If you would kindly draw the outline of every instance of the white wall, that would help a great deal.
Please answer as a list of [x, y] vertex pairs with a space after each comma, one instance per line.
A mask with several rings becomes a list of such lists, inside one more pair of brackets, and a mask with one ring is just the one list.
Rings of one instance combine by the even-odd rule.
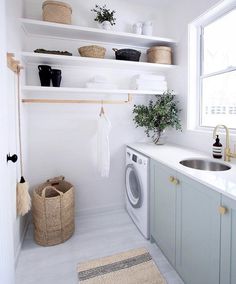
[[186, 130], [187, 118], [187, 107], [188, 85], [188, 24], [212, 7], [217, 4], [218, 0], [200, 0], [196, 1], [192, 0], [179, 0], [173, 2], [171, 11], [168, 16], [170, 25], [168, 26], [169, 30], [168, 32], [170, 36], [176, 38], [178, 44], [175, 53], [175, 59], [177, 66], [176, 70], [172, 70], [169, 80], [170, 86], [177, 92], [183, 111], [181, 115], [184, 129], [183, 133], [172, 131], [169, 138], [172, 142], [200, 150], [206, 152], [211, 153], [212, 145], [213, 144], [212, 131], [208, 132], [201, 132]]
[[[100, 178], [96, 170], [96, 128], [100, 105], [29, 105], [23, 106], [28, 116], [28, 153], [29, 157], [27, 175], [33, 188], [43, 181], [50, 177], [62, 174], [76, 186], [76, 209], [79, 213], [100, 209], [123, 206], [125, 155], [125, 144], [144, 139], [143, 129], [135, 129], [132, 119], [132, 112], [133, 104], [129, 105], [109, 105], [105, 107], [106, 112], [112, 123], [112, 130], [110, 135], [111, 155], [111, 170], [109, 179]], [[182, 117], [184, 129], [183, 133], [170, 131], [169, 141], [207, 152], [211, 152], [212, 138], [212, 133], [198, 133], [191, 131], [186, 131], [186, 122], [188, 59], [188, 24], [212, 6], [217, 3], [217, 0], [203, 0], [195, 1], [191, 0], [166, 1], [165, 5], [158, 6], [158, 1], [154, 7], [143, 2], [110, 0], [106, 2], [109, 7], [117, 11], [117, 24], [114, 30], [125, 31], [130, 31], [133, 22], [151, 19], [154, 23], [154, 35], [172, 37], [178, 41], [174, 56], [174, 60], [178, 67], [168, 75], [170, 87], [178, 93], [178, 97], [183, 108]], [[114, 71], [96, 68], [67, 68], [63, 70], [63, 86], [84, 86], [85, 82], [95, 74], [103, 74], [111, 81], [118, 84], [120, 88], [128, 87], [129, 81], [134, 72], [126, 70]], [[93, 21], [93, 13], [89, 11], [96, 3], [101, 4], [105, 2], [89, 1], [66, 1], [73, 6], [73, 24], [97, 27]], [[60, 40], [56, 41], [32, 38], [24, 44], [24, 50], [31, 51], [37, 47], [65, 49], [77, 54], [76, 48], [86, 43], [78, 41], [71, 42]], [[41, 19], [41, 1], [24, 0], [24, 17], [36, 19]], [[27, 84], [39, 84], [37, 72], [37, 66], [32, 66], [28, 69], [27, 78]], [[132, 103], [143, 103], [148, 99], [137, 95]], [[106, 45], [108, 55], [112, 57], [111, 45]]]
[[[93, 12], [89, 11], [96, 6], [94, 5], [97, 4], [102, 5], [106, 4], [108, 8], [116, 11], [115, 16], [117, 20], [113, 30], [115, 30], [127, 32], [131, 32], [133, 23], [140, 21], [144, 21], [149, 20], [153, 21], [154, 25], [154, 34], [161, 36], [164, 36], [166, 31], [166, 26], [165, 13], [163, 13], [164, 5], [158, 6], [160, 4], [155, 4], [155, 0], [148, 5], [144, 0], [140, 1], [130, 0], [129, 1], [125, 0], [97, 0], [81, 1], [71, 0], [67, 0], [63, 1], [71, 5], [73, 9], [72, 18], [72, 24], [89, 27], [96, 27], [99, 25], [93, 20], [95, 15]], [[32, 1], [34, 0], [24, 0], [24, 16], [28, 18], [38, 19], [42, 19], [42, 0]]]
[[[108, 208], [123, 207], [125, 161], [125, 144], [140, 140], [145, 137], [143, 130], [135, 128], [132, 119], [133, 103], [142, 103], [146, 101], [145, 97], [137, 96], [131, 105], [108, 105], [104, 108], [113, 126], [110, 134], [111, 166], [110, 177], [106, 179], [99, 177], [96, 168], [96, 129], [100, 106], [96, 105], [25, 105], [24, 108], [28, 116], [28, 140], [29, 146], [28, 151], [29, 159], [27, 175], [30, 179], [30, 183], [33, 188], [40, 183], [51, 177], [62, 174], [76, 186], [76, 210], [80, 213]], [[117, 10], [117, 23], [116, 30], [129, 31], [134, 22], [149, 19], [153, 21], [155, 33], [165, 37], [165, 23], [163, 19], [163, 10], [146, 4], [135, 5], [135, 1], [125, 1], [111, 0], [106, 2], [110, 8]], [[63, 86], [84, 86], [85, 82], [95, 74], [103, 74], [112, 82], [118, 84], [119, 88], [128, 88], [130, 77], [139, 72], [124, 70], [113, 71], [99, 68], [83, 68], [63, 68]], [[88, 26], [97, 26], [93, 21], [93, 15], [90, 9], [94, 7], [96, 3], [101, 4], [105, 3], [98, 1], [68, 1], [73, 7], [73, 24]], [[34, 38], [25, 43], [24, 50], [31, 51], [37, 47], [65, 49], [77, 54], [76, 47], [87, 44], [79, 41], [70, 42], [58, 40], [56, 41]], [[41, 1], [25, 0], [25, 17], [41, 19]], [[37, 66], [31, 65], [27, 73], [27, 84], [39, 84]], [[106, 45], [109, 56], [112, 56], [111, 49], [115, 45]], [[112, 95], [110, 99], [122, 99], [127, 97]], [[76, 96], [80, 98], [90, 97], [87, 95]], [[106, 98], [106, 96], [98, 96], [98, 98]]]
[[[6, 16], [7, 38], [7, 51], [14, 53], [16, 58], [20, 60], [21, 45], [21, 41], [19, 20], [22, 16], [22, 2], [15, 0], [6, 1]], [[17, 104], [16, 81], [16, 75], [8, 68], [7, 77], [8, 103], [10, 116], [9, 114], [8, 130], [9, 128], [9, 142], [8, 149], [11, 154], [18, 153], [18, 132], [17, 124], [18, 126], [17, 117]], [[9, 173], [11, 185], [10, 185], [12, 196], [12, 200], [14, 231], [14, 237], [15, 257], [17, 258], [19, 253], [22, 242], [26, 224], [26, 217], [22, 218], [17, 216], [16, 207], [16, 183], [20, 180], [19, 161], [15, 164], [10, 163], [8, 165], [10, 173]]]

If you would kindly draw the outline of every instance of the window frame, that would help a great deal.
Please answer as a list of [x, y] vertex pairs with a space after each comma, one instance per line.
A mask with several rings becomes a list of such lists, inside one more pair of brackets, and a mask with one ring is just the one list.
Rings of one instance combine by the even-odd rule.
[[[235, 0], [226, 0], [221, 2], [208, 11], [188, 25], [188, 90], [187, 113], [187, 130], [206, 131], [211, 131], [215, 127], [209, 126], [201, 126], [202, 116], [202, 93], [203, 79], [207, 77], [211, 77], [213, 75], [226, 73], [231, 71], [236, 70], [236, 66], [215, 72], [212, 72], [206, 75], [203, 75], [204, 54], [203, 47], [203, 32], [204, 28], [218, 19], [222, 17], [231, 11], [236, 8], [236, 4]], [[236, 134], [236, 128], [231, 128]]]

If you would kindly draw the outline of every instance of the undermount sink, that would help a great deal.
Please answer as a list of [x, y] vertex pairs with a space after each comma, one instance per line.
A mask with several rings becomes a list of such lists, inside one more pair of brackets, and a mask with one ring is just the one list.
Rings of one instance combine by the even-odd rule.
[[230, 169], [232, 168], [228, 165], [221, 163], [213, 161], [202, 159], [188, 159], [178, 162], [184, 166], [195, 169], [209, 171], [225, 171]]

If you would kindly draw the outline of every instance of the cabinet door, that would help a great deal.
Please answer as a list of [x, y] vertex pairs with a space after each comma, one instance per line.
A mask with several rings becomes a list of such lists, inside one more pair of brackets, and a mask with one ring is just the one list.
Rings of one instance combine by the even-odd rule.
[[220, 215], [218, 211], [221, 197], [219, 193], [215, 192], [201, 184], [179, 174], [178, 178], [180, 182], [176, 189], [177, 194], [176, 245], [176, 268], [186, 284], [219, 284], [220, 243]]
[[151, 161], [151, 174], [150, 178], [151, 186], [151, 226], [151, 239], [155, 241], [159, 247], [172, 264], [175, 265], [175, 214], [176, 194], [175, 187], [169, 180], [170, 176], [174, 176], [175, 172], [168, 168], [154, 161]]
[[222, 206], [226, 207], [226, 212], [223, 216], [222, 214], [221, 223], [221, 267], [220, 280], [221, 278], [220, 284], [236, 284], [236, 201], [226, 197], [222, 195]]

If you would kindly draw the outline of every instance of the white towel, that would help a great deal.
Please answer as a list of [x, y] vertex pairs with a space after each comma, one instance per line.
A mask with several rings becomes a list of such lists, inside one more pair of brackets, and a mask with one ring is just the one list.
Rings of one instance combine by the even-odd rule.
[[131, 88], [133, 89], [140, 90], [151, 90], [155, 91], [158, 90], [162, 92], [166, 91], [167, 89], [167, 82], [165, 81], [148, 81], [138, 80], [134, 82], [131, 84]]
[[154, 85], [167, 85], [167, 82], [165, 80], [161, 81], [152, 81], [137, 79], [134, 81], [138, 84]]
[[87, 82], [86, 84], [86, 88], [95, 89], [117, 89], [117, 85], [110, 83], [93, 83]]
[[160, 89], [158, 90], [162, 89], [165, 90], [167, 89], [167, 85], [165, 84], [157, 85], [153, 85], [149, 84], [151, 85], [143, 84], [136, 84], [136, 85], [135, 89], [142, 90], [155, 90]]
[[150, 81], [140, 80], [136, 80], [135, 84], [137, 85], [135, 86], [146, 86], [150, 87], [151, 86], [155, 88], [161, 88], [159, 87], [163, 88], [167, 87], [167, 82], [165, 81]]
[[155, 86], [147, 86], [139, 85], [134, 89], [138, 90], [149, 91], [154, 91], [158, 93], [162, 93], [167, 91], [167, 87], [165, 87], [159, 86], [161, 87]]
[[101, 114], [98, 121], [98, 126], [97, 139], [98, 137], [97, 144], [98, 164], [98, 171], [102, 177], [107, 177], [109, 176], [110, 164], [110, 156], [109, 139], [109, 135], [111, 127], [111, 123], [105, 114]]
[[101, 75], [97, 75], [93, 77], [90, 81], [90, 82], [97, 83], [107, 83], [108, 82], [107, 78]]
[[137, 75], [135, 79], [149, 81], [165, 81], [165, 76], [161, 75], [149, 74], [141, 74]]

